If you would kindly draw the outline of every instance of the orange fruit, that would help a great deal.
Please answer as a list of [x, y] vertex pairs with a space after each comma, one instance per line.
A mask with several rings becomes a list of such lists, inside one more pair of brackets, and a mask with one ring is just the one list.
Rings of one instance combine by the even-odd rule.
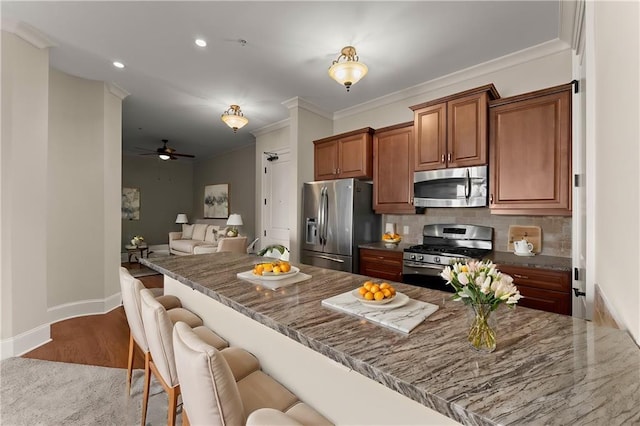
[[369, 291], [364, 294], [364, 298], [367, 300], [373, 300], [374, 298], [374, 294]]
[[269, 263], [265, 263], [264, 265], [263, 263], [263, 270], [266, 272], [272, 272], [273, 270], [273, 264]]
[[285, 262], [281, 262], [280, 264], [280, 268], [281, 272], [285, 273], [290, 271], [291, 270], [291, 266], [289, 263]]
[[379, 291], [374, 294], [375, 301], [376, 300], [378, 301], [384, 299], [385, 295], [384, 294], [382, 291]]
[[369, 290], [370, 291], [375, 294], [375, 293], [379, 292], [380, 288], [377, 284], [373, 284]]
[[363, 296], [364, 296], [365, 292], [366, 294], [368, 290], [366, 288], [362, 287], [361, 286], [358, 290], [360, 295]]
[[387, 298], [391, 297], [391, 290], [388, 289], [390, 288], [385, 288], [380, 291], [385, 295], [383, 296]]
[[364, 283], [363, 287], [369, 291], [371, 288], [373, 284], [372, 282], [368, 281]]

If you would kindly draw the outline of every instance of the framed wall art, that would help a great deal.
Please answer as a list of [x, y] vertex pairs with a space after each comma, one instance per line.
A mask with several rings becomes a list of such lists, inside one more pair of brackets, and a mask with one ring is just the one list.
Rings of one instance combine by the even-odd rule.
[[140, 192], [138, 188], [130, 188], [122, 187], [122, 201], [121, 203], [122, 219], [131, 220], [140, 220]]
[[216, 184], [205, 186], [204, 197], [204, 218], [225, 219], [229, 217], [229, 184]]

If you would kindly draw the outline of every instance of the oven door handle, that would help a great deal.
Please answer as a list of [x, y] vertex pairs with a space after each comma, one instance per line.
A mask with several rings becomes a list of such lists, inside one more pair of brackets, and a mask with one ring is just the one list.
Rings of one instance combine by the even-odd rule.
[[428, 269], [443, 270], [444, 268], [444, 266], [438, 265], [439, 266], [424, 264], [419, 264], [409, 263], [405, 263], [405, 266], [410, 267], [417, 268]]
[[471, 181], [469, 169], [466, 169], [465, 191], [465, 198], [468, 200], [470, 198], [471, 192]]

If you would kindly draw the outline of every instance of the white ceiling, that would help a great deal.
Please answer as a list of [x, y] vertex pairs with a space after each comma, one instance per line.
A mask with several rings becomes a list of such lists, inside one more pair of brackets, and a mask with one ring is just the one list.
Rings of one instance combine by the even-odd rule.
[[[169, 139], [169, 144], [179, 152], [193, 154], [202, 159], [255, 142], [251, 132], [289, 117], [288, 109], [281, 103], [297, 96], [331, 113], [365, 102], [504, 55], [559, 38], [560, 0], [548, 1], [422, 1], [332, 2], [286, 1], [276, 2], [212, 1], [206, 2], [148, 1], [126, 2], [20, 2], [1, 1], [3, 25], [25, 23], [40, 31], [57, 44], [50, 52], [52, 66], [73, 75], [115, 83], [130, 93], [123, 103], [123, 151], [140, 153], [140, 148], [153, 150], [161, 146], [160, 139]], [[345, 45], [355, 45], [361, 61], [369, 66], [369, 74], [349, 92], [328, 77], [327, 69]], [[235, 134], [219, 118], [230, 104], [239, 104], [250, 123]], [[197, 36], [208, 41], [207, 48], [198, 48], [193, 42]], [[110, 64], [116, 59], [127, 67], [120, 71]]]

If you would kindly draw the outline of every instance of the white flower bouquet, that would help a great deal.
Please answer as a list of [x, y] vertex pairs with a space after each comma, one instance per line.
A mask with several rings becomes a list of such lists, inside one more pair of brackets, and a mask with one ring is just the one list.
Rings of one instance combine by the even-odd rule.
[[457, 263], [446, 267], [440, 275], [455, 289], [454, 300], [460, 300], [467, 304], [487, 304], [491, 306], [491, 311], [496, 310], [501, 303], [505, 303], [512, 308], [518, 301], [522, 297], [514, 284], [511, 276], [500, 272], [490, 260], [479, 261], [475, 260], [469, 260], [465, 264]]
[[440, 275], [455, 289], [454, 300], [459, 300], [470, 306], [473, 310], [468, 337], [469, 343], [477, 350], [491, 352], [496, 348], [496, 339], [495, 332], [489, 321], [490, 313], [498, 308], [500, 304], [504, 303], [512, 309], [518, 301], [522, 297], [514, 284], [511, 276], [501, 273], [491, 261], [487, 260], [482, 261], [470, 260], [463, 264], [459, 262], [445, 268]]

